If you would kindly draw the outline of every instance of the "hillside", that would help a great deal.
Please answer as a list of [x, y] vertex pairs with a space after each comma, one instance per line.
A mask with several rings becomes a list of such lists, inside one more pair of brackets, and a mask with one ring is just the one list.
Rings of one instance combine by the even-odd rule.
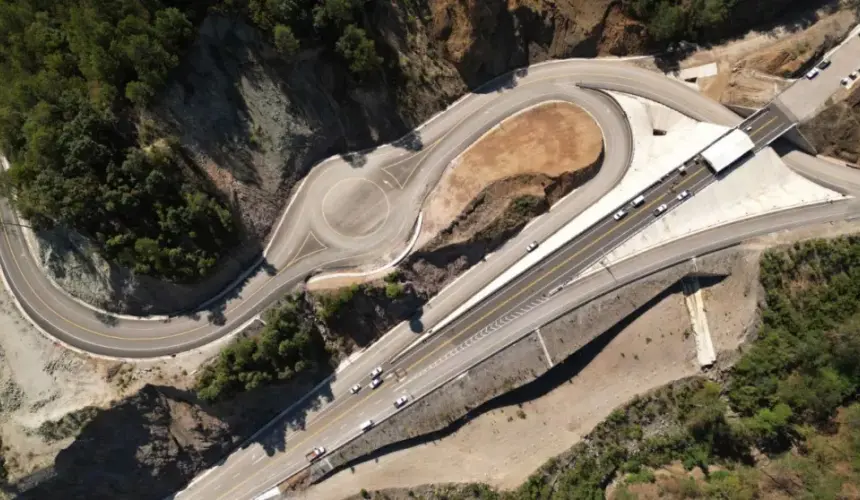
[[321, 158], [394, 140], [470, 89], [507, 70], [552, 58], [631, 54], [657, 50], [682, 37], [702, 42], [731, 35], [784, 14], [786, 10], [819, 3], [770, 0], [771, 8], [752, 9], [734, 0], [676, 7], [672, 2], [555, 0], [488, 3], [470, 0], [275, 2], [155, 0], [140, 3], [123, 0], [76, 0], [63, 9], [53, 2], [18, 0], [2, 5], [3, 30], [10, 43], [3, 46], [0, 68], [7, 84], [0, 94], [0, 148], [13, 165], [4, 185], [15, 193], [16, 206], [41, 234], [41, 256], [48, 270], [68, 291], [92, 303], [116, 311], [153, 313], [192, 306], [222, 287], [259, 254], [272, 224], [294, 185]]
[[735, 365], [704, 377], [691, 377], [638, 397], [614, 411], [576, 446], [545, 464], [517, 489], [501, 492], [483, 484], [425, 486], [408, 490], [365, 491], [350, 498], [523, 500], [542, 499], [601, 498], [618, 499], [679, 498], [856, 498], [860, 487], [860, 405], [857, 400], [860, 377], [857, 360], [860, 355], [860, 313], [858, 265], [860, 238], [856, 235], [830, 240], [811, 240], [767, 251], [760, 260], [760, 281], [766, 301], [757, 338], [743, 348]]

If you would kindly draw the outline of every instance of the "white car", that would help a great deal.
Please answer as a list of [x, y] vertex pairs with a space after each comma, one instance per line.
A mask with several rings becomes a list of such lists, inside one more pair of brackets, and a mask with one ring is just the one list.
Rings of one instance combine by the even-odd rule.
[[361, 424], [360, 429], [362, 432], [366, 432], [372, 428], [374, 424], [373, 420], [367, 420]]
[[856, 80], [860, 74], [859, 75], [857, 70], [853, 71], [849, 74], [849, 78], [853, 79], [851, 80]]
[[408, 401], [408, 396], [404, 395], [395, 400], [394, 403], [395, 408], [400, 408], [404, 406]]
[[687, 169], [685, 165], [681, 165], [677, 170], [680, 175], [686, 175], [687, 171]]
[[850, 87], [851, 83], [851, 81], [849, 78], [845, 77], [840, 80], [840, 84], [844, 87], [846, 88]]
[[534, 241], [528, 245], [526, 249], [527, 252], [531, 252], [532, 251], [538, 247], [538, 242], [536, 241]]
[[820, 72], [818, 68], [814, 68], [805, 74], [807, 75], [805, 75], [807, 79], [811, 80], [815, 78]]
[[657, 216], [661, 214], [666, 211], [668, 207], [667, 206], [666, 204], [662, 204], [657, 207], [658, 208], [654, 211], [654, 215]]
[[371, 381], [370, 386], [371, 389], [375, 389], [384, 381], [380, 378], [376, 378]]
[[616, 221], [620, 221], [621, 219], [627, 215], [627, 213], [626, 211], [622, 209], [615, 213], [614, 216], [613, 216]]
[[370, 373], [370, 377], [371, 379], [375, 379], [379, 377], [383, 372], [383, 370], [381, 367], [377, 367]]
[[356, 384], [350, 388], [350, 392], [353, 394], [357, 394], [361, 389], [361, 385], [360, 384]]
[[691, 193], [687, 190], [685, 190], [683, 191], [677, 195], [676, 199], [679, 201], [683, 201], [685, 199], [690, 196]]

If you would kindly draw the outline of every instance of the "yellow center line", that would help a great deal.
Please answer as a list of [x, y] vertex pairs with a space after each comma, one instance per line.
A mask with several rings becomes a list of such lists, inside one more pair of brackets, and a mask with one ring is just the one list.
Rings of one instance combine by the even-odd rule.
[[755, 130], [749, 133], [749, 136], [753, 136], [765, 129], [766, 127], [775, 121], [778, 117], [774, 116], [769, 120]]
[[[629, 218], [620, 222], [605, 232], [599, 237], [561, 262], [520, 290], [515, 294], [502, 302], [481, 317], [462, 329], [460, 333], [448, 339], [424, 356], [407, 367], [406, 372], [410, 372], [413, 368], [448, 345], [467, 333], [476, 325], [506, 305], [532, 288], [538, 283], [607, 237], [620, 229], [624, 228], [635, 219]], [[375, 394], [381, 393], [368, 392], [351, 407], [346, 409], [336, 418], [331, 422], [324, 425], [318, 430], [289, 447], [284, 449], [284, 454], [289, 448], [296, 449], [326, 430], [346, 416], [350, 414], [350, 410], [356, 407]], [[217, 498], [219, 500], [223, 499], [257, 475], [262, 473], [277, 463], [277, 460], [272, 460], [260, 469], [249, 476]], [[675, 187], [679, 188], [690, 183], [703, 172], [708, 173], [708, 169], [705, 168], [688, 176]], [[655, 204], [665, 201], [667, 197], [671, 197], [671, 191], [636, 210], [646, 211]]]

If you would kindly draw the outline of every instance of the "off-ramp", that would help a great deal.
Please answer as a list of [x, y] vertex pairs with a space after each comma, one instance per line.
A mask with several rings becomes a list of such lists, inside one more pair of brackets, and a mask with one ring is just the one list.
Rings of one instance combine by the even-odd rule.
[[[30, 252], [19, 227], [4, 224], [0, 253], [5, 277], [27, 315], [46, 332], [72, 347], [96, 354], [119, 357], [136, 358], [172, 355], [209, 342], [239, 328], [285, 292], [313, 273], [365, 264], [377, 260], [380, 255], [392, 254], [408, 239], [422, 202], [449, 162], [490, 128], [516, 112], [542, 102], [557, 100], [573, 102], [587, 110], [599, 124], [604, 134], [605, 156], [601, 174], [564, 207], [558, 207], [551, 218], [534, 231], [536, 238], [547, 236], [586, 203], [605, 194], [624, 174], [632, 149], [629, 127], [621, 109], [603, 93], [581, 87], [617, 90], [649, 98], [701, 120], [726, 110], [676, 81], [617, 61], [572, 61], [551, 62], [501, 77], [459, 101], [398, 146], [383, 146], [370, 153], [331, 158], [312, 170], [276, 228], [264, 259], [266, 264], [234, 290], [209, 307], [218, 311], [218, 322], [204, 309], [197, 315], [182, 315], [154, 322], [151, 318], [105, 317], [68, 296], [51, 283]], [[503, 270], [501, 258], [481, 272], [491, 273]], [[5, 221], [18, 220], [5, 203], [2, 208]]]

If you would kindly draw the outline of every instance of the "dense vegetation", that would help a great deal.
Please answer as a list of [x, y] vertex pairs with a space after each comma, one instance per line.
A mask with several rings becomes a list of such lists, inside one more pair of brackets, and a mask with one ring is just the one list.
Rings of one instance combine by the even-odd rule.
[[159, 136], [151, 122], [139, 118], [139, 111], [146, 108], [163, 86], [195, 33], [195, 26], [211, 6], [247, 16], [269, 33], [276, 48], [288, 59], [298, 51], [303, 39], [328, 44], [332, 52], [341, 55], [356, 74], [365, 75], [379, 67], [381, 60], [361, 24], [362, 1], [340, 0], [285, 2], [236, 0], [193, 2], [186, 0], [75, 0], [65, 3], [45, 0], [14, 0], [0, 4], [0, 71], [0, 149], [13, 165], [2, 182], [21, 214], [39, 229], [63, 224], [92, 238], [106, 258], [141, 273], [178, 281], [192, 281], [210, 273], [223, 252], [238, 240], [230, 209], [214, 195], [204, 176], [194, 171], [173, 139]]
[[212, 195], [206, 185], [188, 170], [187, 163], [174, 143], [128, 123], [134, 109], [146, 106], [163, 85], [193, 33], [188, 1], [82, 0], [59, 2], [44, 0], [16, 0], [0, 3], [0, 72], [0, 149], [13, 164], [4, 179], [21, 214], [39, 229], [61, 223], [93, 238], [107, 258], [143, 273], [180, 281], [192, 280], [209, 272], [225, 247], [234, 241], [234, 226], [229, 209]]
[[197, 393], [203, 399], [213, 401], [230, 396], [238, 392], [250, 390], [275, 381], [290, 381], [299, 374], [308, 373], [326, 365], [330, 358], [319, 330], [314, 321], [314, 316], [300, 296], [290, 298], [275, 308], [268, 311], [264, 318], [265, 326], [257, 336], [241, 338], [222, 350], [219, 357], [202, 371], [197, 382]]
[[[765, 254], [761, 262], [761, 282], [768, 295], [760, 335], [727, 376], [725, 384], [699, 379], [685, 380], [636, 399], [622, 409], [616, 410], [590, 434], [588, 438], [565, 454], [548, 462], [516, 491], [498, 492], [484, 485], [444, 488], [429, 498], [504, 500], [587, 499], [603, 498], [607, 485], [616, 478], [622, 478], [614, 498], [635, 498], [635, 484], [656, 482], [654, 469], [679, 461], [686, 469], [701, 468], [706, 474], [704, 481], [687, 476], [669, 482], [659, 481], [661, 491], [669, 498], [710, 498], [745, 499], [773, 497], [774, 492], [796, 498], [839, 498], [860, 486], [860, 405], [857, 401], [860, 379], [860, 237], [849, 237], [831, 241], [810, 241]], [[761, 452], [772, 457], [762, 461]]]
[[311, 41], [316, 45], [321, 44], [342, 57], [356, 76], [363, 77], [380, 68], [383, 59], [377, 55], [375, 42], [368, 36], [368, 30], [372, 29], [363, 12], [371, 4], [373, 0], [292, 0], [274, 1], [252, 0], [222, 0], [218, 7], [229, 12], [237, 13], [250, 19], [263, 30], [272, 34], [275, 45], [281, 53], [288, 57], [294, 55], [303, 41]]
[[822, 2], [808, 0], [798, 2], [794, 0], [761, 0], [754, 2], [735, 0], [694, 0], [682, 2], [675, 0], [624, 0], [623, 4], [628, 14], [645, 22], [650, 36], [659, 44], [682, 40], [707, 43], [739, 34], [757, 25], [777, 19], [785, 14], [791, 9], [807, 8]]

